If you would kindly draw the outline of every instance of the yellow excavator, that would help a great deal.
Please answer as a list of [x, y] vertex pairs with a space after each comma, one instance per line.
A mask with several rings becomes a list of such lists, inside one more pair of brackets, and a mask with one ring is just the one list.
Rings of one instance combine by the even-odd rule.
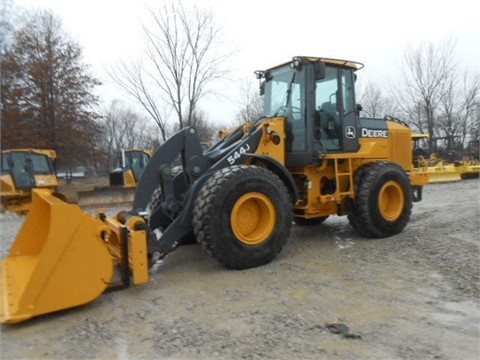
[[[406, 123], [390, 117], [376, 119], [360, 117], [354, 89], [355, 72], [364, 66], [353, 61], [314, 57], [295, 57], [290, 61], [256, 73], [264, 99], [264, 117], [236, 128], [204, 152], [196, 128], [185, 128], [170, 138], [155, 152], [145, 168], [136, 190], [132, 208], [110, 217], [103, 213], [92, 216], [42, 190], [34, 190], [32, 207], [7, 256], [0, 264], [0, 321], [7, 323], [20, 322], [39, 315], [90, 303], [105, 291], [148, 282], [150, 267], [180, 245], [185, 238], [194, 237], [220, 264], [235, 269], [246, 269], [263, 265], [273, 260], [286, 244], [293, 221], [299, 226], [320, 224], [331, 215], [347, 216], [352, 228], [362, 236], [376, 238], [390, 237], [401, 232], [409, 222], [413, 202], [422, 200], [422, 186], [428, 183], [428, 175], [412, 169], [412, 131]], [[181, 171], [173, 170], [181, 157]]]

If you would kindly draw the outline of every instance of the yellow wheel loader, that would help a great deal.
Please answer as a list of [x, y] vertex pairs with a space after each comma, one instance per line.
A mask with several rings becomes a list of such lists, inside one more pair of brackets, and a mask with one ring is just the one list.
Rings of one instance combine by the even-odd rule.
[[[136, 190], [132, 209], [110, 218], [101, 212], [95, 217], [82, 213], [77, 206], [65, 203], [40, 190], [34, 191], [33, 206], [8, 255], [1, 263], [1, 321], [14, 323], [39, 315], [87, 303], [109, 289], [147, 282], [149, 278], [148, 268], [176, 248], [186, 239], [194, 237], [219, 263], [234, 269], [246, 269], [263, 265], [273, 260], [286, 244], [293, 221], [299, 226], [320, 224], [330, 215], [346, 215], [354, 230], [363, 236], [377, 238], [387, 237], [400, 233], [409, 221], [413, 202], [421, 200], [422, 186], [428, 183], [428, 175], [412, 170], [412, 131], [404, 122], [393, 118], [373, 119], [360, 117], [354, 90], [355, 72], [364, 66], [357, 62], [315, 57], [295, 57], [291, 61], [257, 73], [264, 98], [264, 116], [256, 121], [239, 126], [204, 152], [196, 128], [185, 128], [165, 142], [153, 155], [144, 170]], [[180, 158], [181, 170], [176, 169]]]
[[37, 188], [49, 189], [54, 191], [58, 185], [57, 176], [56, 178], [53, 162], [56, 158], [56, 154], [54, 150], [35, 149], [11, 149], [1, 151], [0, 195], [1, 203], [3, 209], [20, 214], [24, 214], [28, 212], [31, 202], [31, 193], [32, 189]]

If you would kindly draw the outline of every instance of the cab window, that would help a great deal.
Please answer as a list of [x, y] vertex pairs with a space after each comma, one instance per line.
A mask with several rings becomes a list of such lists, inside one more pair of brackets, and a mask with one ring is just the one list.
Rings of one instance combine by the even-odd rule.
[[327, 150], [338, 150], [341, 146], [341, 119], [339, 111], [339, 106], [340, 96], [338, 76], [338, 69], [327, 66], [325, 70], [325, 77], [315, 82], [315, 115], [320, 124], [321, 138], [323, 143]]

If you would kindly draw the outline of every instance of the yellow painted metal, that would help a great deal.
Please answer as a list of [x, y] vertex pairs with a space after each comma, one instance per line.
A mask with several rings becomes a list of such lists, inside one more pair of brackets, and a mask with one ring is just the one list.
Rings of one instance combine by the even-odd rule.
[[463, 160], [452, 163], [448, 163], [432, 154], [431, 158], [425, 159], [422, 155], [415, 159], [417, 167], [415, 168], [415, 172], [423, 172], [427, 174], [429, 178], [429, 183], [451, 182], [465, 179], [478, 178], [480, 174], [480, 163], [475, 160]]
[[276, 221], [276, 214], [274, 206], [271, 200], [263, 194], [255, 192], [251, 192], [242, 196], [237, 200], [231, 213], [231, 223], [232, 229], [236, 237], [242, 242], [248, 245], [257, 245], [268, 239], [274, 229]]
[[[412, 167], [412, 151], [411, 147], [413, 147], [412, 140], [412, 133], [410, 129], [402, 124], [397, 122], [391, 121], [387, 121], [389, 137], [388, 140], [389, 141], [388, 146], [389, 152], [388, 157], [389, 161], [394, 162], [399, 165], [404, 169], [408, 169]], [[409, 148], [405, 148], [408, 143]]]
[[94, 220], [87, 214], [83, 214], [77, 206], [67, 204], [54, 197], [47, 190], [34, 190], [31, 210], [10, 250], [9, 255], [1, 263], [1, 268], [3, 308], [1, 309], [0, 322], [18, 322], [34, 316], [88, 303], [100, 295], [111, 280], [113, 272], [112, 259], [100, 237], [99, 228], [103, 224]]
[[429, 183], [447, 182], [460, 181], [461, 179], [462, 169], [454, 164], [444, 164], [441, 160], [437, 165], [433, 166], [429, 166], [423, 169], [429, 174]]
[[256, 153], [259, 154], [266, 155], [276, 160], [282, 164], [286, 163], [285, 162], [285, 118], [272, 118], [262, 124], [262, 138], [257, 148]]
[[126, 188], [136, 188], [137, 184], [134, 177], [133, 172], [130, 168], [128, 171], [127, 171], [123, 174], [124, 178], [124, 185], [122, 185]]
[[31, 201], [31, 194], [27, 194], [22, 196], [20, 195], [11, 198], [5, 199], [5, 196], [2, 200], [2, 211], [6, 210], [17, 214], [18, 215], [22, 215], [27, 214], [30, 209]]
[[57, 158], [57, 156], [55, 150], [45, 149], [24, 148], [23, 148], [19, 148], [15, 149], [10, 149], [2, 150], [2, 153], [6, 153], [25, 152], [32, 152], [37, 154], [44, 155], [48, 156], [52, 160]]
[[463, 163], [461, 170], [461, 178], [464, 179], [468, 179], [479, 178], [480, 176], [480, 163], [477, 161], [467, 161]]
[[[35, 316], [82, 305], [92, 301], [102, 294], [108, 286], [113, 285], [113, 276], [115, 267], [123, 263], [122, 250], [122, 233], [126, 234], [127, 241], [130, 248], [128, 264], [135, 283], [148, 282], [146, 243], [145, 230], [133, 230], [114, 219], [104, 221], [82, 212], [78, 206], [66, 203], [55, 197], [47, 190], [37, 189], [32, 192], [32, 203], [30, 211], [6, 258], [0, 262], [0, 322], [11, 323], [22, 321]], [[144, 221], [136, 217], [135, 222]]]
[[114, 218], [108, 218], [104, 219], [104, 222], [108, 227], [113, 232], [109, 234], [109, 238], [105, 245], [109, 248], [110, 255], [111, 253], [116, 260], [116, 263], [120, 263], [122, 258], [121, 249], [121, 232], [126, 229], [128, 233], [128, 260], [129, 268], [132, 278], [134, 284], [140, 284], [149, 282], [147, 254], [147, 245], [146, 241], [147, 235], [145, 230], [134, 230], [137, 228], [137, 224], [144, 224], [145, 220], [137, 216], [130, 217], [124, 225], [118, 219], [118, 215]]
[[148, 266], [147, 255], [147, 245], [145, 240], [146, 236], [145, 231], [137, 231], [132, 233], [129, 237], [129, 265], [132, 275], [132, 279], [134, 284], [139, 285], [137, 284], [147, 283], [149, 280]]
[[380, 190], [378, 198], [378, 207], [381, 214], [383, 218], [392, 221], [396, 221], [401, 214], [405, 204], [405, 200], [403, 191], [402, 186], [397, 182], [393, 181], [389, 181], [384, 184]]
[[429, 178], [429, 174], [423, 169], [415, 169], [417, 168], [413, 169], [412, 170], [409, 174], [411, 184], [415, 186], [423, 186], [427, 185], [430, 181]]
[[[361, 70], [364, 66], [364, 64], [354, 61], [322, 57], [313, 57], [309, 56], [304, 58], [308, 59], [310, 61], [319, 61], [323, 62], [327, 64], [330, 64], [338, 66], [344, 66], [352, 68], [356, 70]], [[290, 61], [283, 63], [274, 67], [272, 69], [276, 68], [281, 67], [290, 63], [292, 62]]]

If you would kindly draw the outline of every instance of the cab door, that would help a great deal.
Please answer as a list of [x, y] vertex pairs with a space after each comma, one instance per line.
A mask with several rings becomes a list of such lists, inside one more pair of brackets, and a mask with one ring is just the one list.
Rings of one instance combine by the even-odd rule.
[[327, 152], [348, 152], [357, 151], [359, 147], [357, 116], [355, 110], [355, 102], [353, 70], [348, 68], [343, 68], [331, 66], [326, 66], [324, 77], [315, 81], [315, 123], [318, 128], [319, 136], [324, 147]]

